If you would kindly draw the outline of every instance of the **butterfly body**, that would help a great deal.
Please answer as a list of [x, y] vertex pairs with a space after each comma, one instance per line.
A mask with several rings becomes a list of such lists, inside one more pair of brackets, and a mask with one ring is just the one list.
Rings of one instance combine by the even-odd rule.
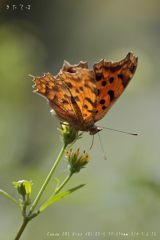
[[93, 65], [93, 70], [88, 69], [88, 65], [87, 62], [81, 62], [77, 65], [71, 65], [65, 61], [63, 66], [58, 75], [54, 77], [49, 73], [46, 74], [42, 77], [35, 77], [34, 80], [36, 84], [33, 86], [37, 88], [36, 92], [47, 98], [52, 108], [51, 112], [61, 121], [66, 122], [77, 131], [85, 131], [93, 135], [102, 129], [98, 128], [95, 123], [104, 117], [113, 104], [121, 94], [128, 84], [132, 77], [137, 67], [137, 58], [132, 53], [128, 53], [125, 58], [118, 62], [108, 62], [103, 59], [100, 62]]
[[[85, 131], [90, 133], [90, 135], [93, 135], [102, 130], [102, 129], [98, 127], [93, 123], [90, 123], [87, 125], [85, 127], [83, 122], [78, 124], [77, 125], [77, 121], [75, 121], [71, 120], [73, 121], [68, 121], [69, 125], [73, 127], [71, 128], [73, 128], [78, 131]], [[52, 109], [51, 112], [54, 117], [61, 122], [65, 122], [66, 120], [62, 118]]]

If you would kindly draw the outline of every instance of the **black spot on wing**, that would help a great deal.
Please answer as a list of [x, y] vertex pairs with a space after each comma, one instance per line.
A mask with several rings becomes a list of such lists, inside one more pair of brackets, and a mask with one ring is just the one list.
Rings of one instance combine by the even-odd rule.
[[122, 79], [123, 81], [123, 75], [122, 74], [118, 74], [118, 78]]
[[94, 88], [92, 88], [86, 84], [84, 84], [84, 87], [89, 88], [92, 92], [92, 93], [96, 94], [96, 88], [92, 87]]
[[89, 98], [87, 97], [84, 99], [89, 102], [94, 108], [95, 106], [95, 102], [91, 102], [93, 101]]
[[88, 109], [88, 106], [86, 104], [82, 106], [85, 107], [83, 108]]
[[82, 91], [84, 91], [83, 87], [80, 87], [78, 88]]
[[115, 97], [114, 96], [114, 91], [110, 90], [109, 89], [108, 93], [110, 97], [110, 102], [112, 102], [113, 101]]
[[80, 90], [76, 89], [76, 92], [79, 93], [79, 91]]
[[110, 83], [113, 83], [114, 79], [112, 76], [109, 80]]
[[93, 113], [93, 110], [87, 110], [88, 112]]
[[105, 100], [103, 99], [101, 100], [100, 101], [99, 103], [101, 104], [101, 105], [105, 103]]
[[64, 97], [70, 99], [72, 98], [66, 94], [64, 94]]
[[96, 76], [96, 81], [100, 81], [102, 76], [102, 74], [101, 73], [97, 73]]
[[65, 82], [65, 83], [70, 89], [74, 87], [73, 86], [70, 82]]
[[62, 98], [62, 103], [64, 104], [68, 104], [70, 103], [66, 100], [63, 100]]
[[102, 86], [105, 86], [107, 83], [105, 80], [102, 82]]
[[73, 97], [75, 101], [80, 101], [78, 96], [75, 96]]

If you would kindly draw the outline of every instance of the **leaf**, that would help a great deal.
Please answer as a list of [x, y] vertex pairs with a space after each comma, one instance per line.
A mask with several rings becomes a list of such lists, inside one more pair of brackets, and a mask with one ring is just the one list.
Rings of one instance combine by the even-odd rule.
[[1, 189], [0, 188], [0, 193], [7, 197], [15, 203], [19, 208], [22, 214], [22, 212], [21, 208], [18, 202], [7, 193]]
[[41, 206], [41, 208], [37, 211], [40, 212], [41, 212], [50, 205], [56, 201], [68, 195], [76, 190], [77, 190], [85, 185], [86, 184], [81, 184], [83, 185], [80, 185], [65, 192], [61, 193], [57, 195], [52, 196], [45, 204]]

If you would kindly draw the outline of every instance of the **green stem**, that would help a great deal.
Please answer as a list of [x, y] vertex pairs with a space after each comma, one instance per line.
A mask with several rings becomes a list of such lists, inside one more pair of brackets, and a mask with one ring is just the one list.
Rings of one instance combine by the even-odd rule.
[[23, 232], [26, 226], [29, 221], [28, 217], [27, 219], [26, 217], [25, 220], [24, 218], [20, 229], [16, 237], [15, 236], [15, 240], [18, 240]]
[[15, 239], [16, 240], [18, 240], [23, 232], [26, 226], [31, 219], [36, 216], [37, 214], [34, 217], [34, 214], [32, 215], [33, 212], [41, 196], [47, 185], [55, 170], [65, 150], [67, 146], [68, 145], [64, 144], [58, 157], [51, 170], [48, 175], [39, 192], [36, 198], [31, 207], [27, 217], [25, 216], [26, 214], [26, 207], [23, 208], [23, 221], [20, 229]]
[[[26, 215], [26, 205], [24, 203], [23, 208], [23, 217], [27, 216]], [[25, 202], [25, 195], [23, 195], [23, 202]]]
[[55, 195], [60, 192], [60, 191], [69, 180], [73, 174], [71, 171], [70, 173], [60, 186], [55, 190], [55, 194], [53, 195]]
[[41, 196], [47, 185], [55, 170], [65, 150], [67, 146], [67, 145], [64, 144], [58, 157], [50, 172], [47, 177], [38, 194], [30, 209], [28, 216], [30, 216], [34, 210]]

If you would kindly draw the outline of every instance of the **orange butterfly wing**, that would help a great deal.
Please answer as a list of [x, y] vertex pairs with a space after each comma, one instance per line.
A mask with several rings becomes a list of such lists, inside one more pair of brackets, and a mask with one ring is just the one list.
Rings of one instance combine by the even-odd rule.
[[[93, 123], [94, 125], [94, 119], [97, 103], [97, 88], [95, 80], [93, 73], [93, 70], [88, 69], [88, 65], [87, 62], [81, 62], [77, 65], [71, 65], [67, 62], [65, 61], [62, 69], [60, 72], [60, 77], [64, 80], [66, 85], [68, 86], [72, 96], [73, 96], [80, 110], [82, 115], [81, 124], [82, 131], [88, 130], [88, 124], [92, 125]], [[80, 123], [79, 125], [78, 123], [79, 127], [80, 128]]]
[[52, 111], [59, 120], [68, 122], [71, 126], [77, 130], [85, 131], [89, 131], [89, 124], [93, 125], [97, 102], [97, 90], [95, 81], [93, 71], [88, 69], [88, 63], [81, 62], [77, 65], [70, 65], [68, 62], [64, 61], [64, 64], [58, 75], [54, 77], [49, 73], [44, 75], [43, 77], [35, 77], [33, 80], [37, 83], [33, 86], [37, 88], [36, 92], [42, 95], [48, 99], [51, 106], [53, 110]]
[[129, 82], [133, 76], [135, 72], [137, 65], [138, 58], [133, 55], [132, 53], [128, 53], [125, 58], [120, 61], [116, 62], [108, 62], [103, 59], [98, 63], [95, 63], [93, 66], [96, 81], [97, 85], [98, 95], [97, 105], [95, 118], [94, 122], [98, 121], [104, 117], [108, 111], [112, 106], [117, 99], [122, 93], [127, 86]]

